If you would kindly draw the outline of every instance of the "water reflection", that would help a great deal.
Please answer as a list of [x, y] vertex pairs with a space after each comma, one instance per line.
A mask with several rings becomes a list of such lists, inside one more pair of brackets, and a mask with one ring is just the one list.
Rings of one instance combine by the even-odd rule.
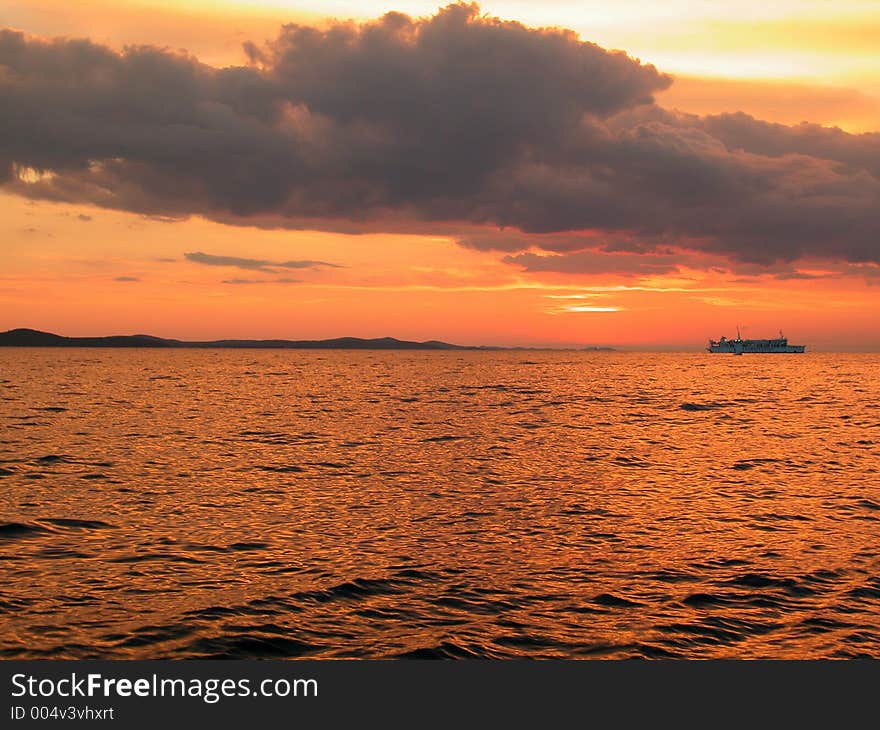
[[730, 358], [709, 355], [616, 353], [31, 350], [0, 350], [0, 578], [0, 655], [8, 657], [418, 656], [423, 657], [880, 657], [880, 385], [880, 357], [872, 355]]

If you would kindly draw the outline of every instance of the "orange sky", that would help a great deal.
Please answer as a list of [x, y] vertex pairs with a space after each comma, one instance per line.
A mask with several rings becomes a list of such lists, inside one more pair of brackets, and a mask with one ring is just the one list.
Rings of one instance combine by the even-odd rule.
[[[673, 272], [564, 273], [527, 270], [504, 252], [469, 250], [447, 235], [369, 233], [360, 235], [223, 225], [197, 216], [170, 221], [90, 205], [29, 199], [0, 191], [0, 329], [26, 326], [71, 335], [144, 332], [178, 338], [392, 336], [409, 339], [440, 339], [466, 344], [576, 345], [595, 344], [628, 347], [701, 346], [708, 337], [731, 333], [739, 323], [747, 336], [771, 336], [782, 327], [793, 341], [819, 349], [880, 349], [876, 315], [880, 301], [880, 267], [817, 259], [794, 261], [782, 277], [778, 269], [730, 267], [717, 257], [690, 256]], [[562, 25], [601, 45], [624, 50], [677, 77], [670, 89], [657, 95], [660, 106], [700, 114], [742, 110], [767, 121], [793, 124], [805, 120], [857, 132], [880, 130], [880, 65], [875, 61], [880, 34], [880, 11], [873, 2], [767, 2], [719, 3], [622, 1], [614, 4], [560, 0], [539, 4], [512, 0], [484, 5], [483, 11], [535, 25]], [[140, 42], [187, 49], [212, 66], [242, 63], [241, 42], [271, 38], [284, 20], [322, 24], [331, 15], [373, 17], [391, 9], [417, 14], [431, 14], [437, 6], [411, 1], [388, 6], [351, 0], [206, 3], [198, 0], [104, 3], [92, 0], [74, 4], [39, 0], [0, 0], [2, 24], [39, 36], [84, 36], [114, 47]], [[335, 264], [294, 270], [205, 264], [184, 257], [191, 252], [277, 262], [311, 260]]]

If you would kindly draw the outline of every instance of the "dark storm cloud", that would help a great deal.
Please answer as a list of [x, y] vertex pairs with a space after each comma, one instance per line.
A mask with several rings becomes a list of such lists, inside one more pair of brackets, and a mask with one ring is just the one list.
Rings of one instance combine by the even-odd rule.
[[793, 154], [817, 157], [840, 163], [851, 170], [867, 169], [874, 177], [880, 177], [880, 133], [870, 133], [859, 135], [849, 134], [838, 128], [830, 128], [805, 122], [794, 126], [790, 126], [758, 120], [749, 115], [740, 112], [707, 116], [701, 119], [694, 117], [692, 121], [723, 142], [728, 148], [773, 157], [780, 157]]
[[184, 258], [189, 261], [200, 264], [214, 266], [233, 267], [267, 273], [275, 273], [275, 269], [298, 269], [328, 267], [339, 268], [338, 265], [322, 261], [304, 260], [277, 262], [267, 260], [213, 255], [200, 252], [184, 253]]
[[[0, 115], [0, 177], [8, 190], [34, 197], [81, 202], [172, 219], [198, 214], [226, 223], [356, 231], [378, 230], [451, 232], [480, 226], [513, 232], [499, 248], [512, 253], [533, 248], [564, 252], [595, 246], [598, 235], [605, 250], [652, 256], [671, 246], [764, 265], [811, 256], [861, 262], [880, 260], [880, 146], [877, 135], [853, 135], [810, 125], [777, 126], [743, 115], [700, 117], [662, 110], [651, 99], [671, 79], [619, 52], [610, 52], [559, 29], [536, 29], [479, 15], [476, 6], [453, 5], [424, 20], [391, 12], [375, 22], [333, 24], [324, 29], [288, 24], [270, 44], [246, 46], [252, 66], [217, 69], [184, 55], [152, 47], [131, 47], [120, 53], [84, 40], [36, 40], [11, 31], [0, 32], [0, 106], [13, 112]], [[462, 242], [478, 249], [484, 245], [476, 235]]]
[[114, 278], [114, 281], [119, 282], [139, 282], [142, 280], [138, 277], [132, 276], [119, 276]]

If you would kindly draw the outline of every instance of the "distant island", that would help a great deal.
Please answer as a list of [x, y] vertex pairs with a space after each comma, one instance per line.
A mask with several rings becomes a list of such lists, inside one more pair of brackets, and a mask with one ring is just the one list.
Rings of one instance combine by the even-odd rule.
[[[337, 349], [384, 350], [493, 350], [544, 349], [540, 348], [506, 348], [502, 347], [457, 345], [435, 340], [420, 342], [401, 340], [390, 337], [368, 339], [353, 337], [344, 337], [321, 340], [241, 340], [187, 341], [162, 338], [144, 334], [91, 337], [68, 337], [26, 328], [19, 328], [0, 333], [0, 347], [85, 347], [118, 348], [207, 348], [246, 349]], [[593, 351], [609, 351], [613, 348], [597, 347], [587, 347], [581, 349]]]
[[275, 349], [391, 349], [448, 350], [493, 349], [463, 346], [437, 341], [417, 342], [400, 340], [390, 337], [371, 339], [349, 337], [321, 340], [243, 340], [187, 341], [163, 338], [142, 334], [93, 337], [68, 337], [36, 330], [20, 328], [0, 333], [0, 346], [47, 347], [182, 348], [227, 348], [231, 349], [246, 348]]

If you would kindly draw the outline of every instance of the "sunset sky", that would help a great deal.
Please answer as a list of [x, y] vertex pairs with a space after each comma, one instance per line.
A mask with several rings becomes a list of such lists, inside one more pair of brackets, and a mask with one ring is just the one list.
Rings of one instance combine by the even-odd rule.
[[880, 7], [875, 0], [688, 1], [510, 0], [444, 8], [415, 0], [385, 4], [347, 0], [141, 0], [0, 0], [0, 329], [30, 327], [71, 335], [147, 333], [177, 338], [387, 336], [487, 345], [662, 347], [694, 348], [741, 325], [745, 336], [786, 335], [814, 350], [880, 350]]

